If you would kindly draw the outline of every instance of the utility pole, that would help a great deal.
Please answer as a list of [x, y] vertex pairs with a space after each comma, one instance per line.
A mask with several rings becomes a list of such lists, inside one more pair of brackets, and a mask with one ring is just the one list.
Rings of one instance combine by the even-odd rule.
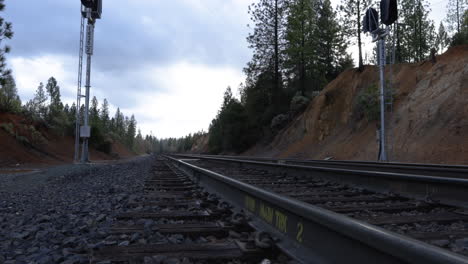
[[[79, 137], [83, 138], [81, 161], [83, 163], [89, 162], [89, 140], [90, 136], [89, 115], [89, 106], [91, 82], [91, 60], [94, 48], [94, 31], [96, 19], [100, 19], [102, 11], [102, 0], [81, 0], [82, 5], [81, 10], [82, 16], [80, 38], [80, 51], [79, 66], [78, 81], [77, 104], [76, 127], [75, 150], [75, 161], [78, 161], [79, 147]], [[85, 95], [81, 95], [82, 60], [83, 61], [83, 47], [87, 56], [86, 65], [86, 72]], [[83, 96], [85, 99], [85, 104], [83, 121], [83, 125], [81, 127], [81, 105], [80, 101]], [[84, 20], [87, 20], [86, 33], [86, 45], [84, 47], [83, 42], [84, 38], [83, 34], [84, 30]]]

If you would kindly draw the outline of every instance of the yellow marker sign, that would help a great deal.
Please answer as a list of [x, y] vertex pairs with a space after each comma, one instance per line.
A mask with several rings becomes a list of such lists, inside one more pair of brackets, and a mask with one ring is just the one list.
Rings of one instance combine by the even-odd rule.
[[260, 217], [264, 219], [264, 220], [270, 224], [274, 223], [273, 222], [273, 218], [274, 212], [272, 208], [267, 206], [263, 204], [260, 204], [260, 209], [259, 213]]
[[276, 222], [275, 223], [277, 229], [282, 232], [285, 233], [287, 232], [287, 221], [288, 219], [286, 215], [278, 211], [275, 211]]
[[256, 203], [255, 199], [251, 198], [253, 197], [247, 196], [245, 198], [245, 205], [246, 209], [252, 212], [255, 212], [256, 208]]
[[304, 227], [302, 223], [303, 222], [299, 222], [297, 225], [297, 231], [296, 240], [301, 243], [303, 242], [303, 235]]

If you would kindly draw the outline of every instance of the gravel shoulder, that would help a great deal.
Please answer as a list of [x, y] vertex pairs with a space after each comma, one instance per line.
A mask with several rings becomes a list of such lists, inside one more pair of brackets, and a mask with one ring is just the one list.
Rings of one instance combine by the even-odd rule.
[[134, 196], [142, 192], [145, 178], [149, 176], [154, 157], [148, 155], [134, 158], [127, 160], [102, 164], [64, 165], [32, 172], [17, 174], [3, 174], [0, 178], [0, 263], [10, 264], [15, 263], [88, 263], [87, 252], [106, 237], [107, 229], [113, 224], [114, 216], [122, 211], [125, 204]]

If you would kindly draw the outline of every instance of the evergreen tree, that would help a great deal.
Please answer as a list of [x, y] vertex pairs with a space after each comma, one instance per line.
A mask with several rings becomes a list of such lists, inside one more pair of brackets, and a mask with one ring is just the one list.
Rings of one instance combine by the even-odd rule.
[[347, 68], [352, 67], [352, 59], [346, 51], [347, 47], [347, 43], [344, 39], [344, 35], [336, 19], [336, 12], [332, 9], [330, 0], [324, 0], [319, 9], [319, 17], [317, 23], [317, 29], [315, 33], [321, 44], [317, 46], [318, 64], [318, 69], [320, 70], [321, 82], [322, 87], [335, 78], [342, 71]]
[[90, 124], [95, 126], [99, 126], [100, 128], [100, 115], [98, 107], [99, 104], [97, 98], [94, 96], [92, 99], [89, 114]]
[[129, 120], [128, 119], [127, 132], [126, 136], [127, 146], [132, 149], [133, 149], [134, 145], [134, 142], [136, 134], [136, 126], [137, 124], [134, 116], [133, 114]]
[[282, 84], [281, 68], [281, 55], [284, 49], [284, 41], [286, 17], [287, 0], [262, 0], [249, 6], [249, 13], [254, 24], [253, 31], [247, 38], [249, 45], [253, 50], [253, 57], [248, 66], [248, 71], [252, 79], [256, 79], [262, 72], [270, 72], [273, 74], [272, 83], [269, 84], [270, 90], [268, 94], [273, 107], [278, 106], [280, 100]]
[[114, 122], [115, 130], [118, 136], [120, 136], [122, 139], [123, 137], [125, 132], [124, 123], [124, 117], [122, 113], [121, 113], [119, 108], [118, 107], [114, 118]]
[[21, 102], [19, 97], [17, 93], [17, 90], [15, 81], [11, 75], [7, 75], [9, 76], [6, 76], [1, 86], [0, 87], [0, 112], [11, 112], [16, 113], [20, 111], [21, 111]]
[[445, 20], [447, 24], [448, 31], [453, 35], [461, 32], [463, 24], [463, 16], [468, 7], [468, 0], [449, 0], [448, 4], [447, 5], [447, 15]]
[[77, 104], [73, 103], [70, 108], [68, 116], [69, 120], [73, 122], [74, 123], [75, 123], [76, 117], [76, 109], [77, 111], [76, 105]]
[[44, 90], [44, 87], [42, 82], [41, 82], [38, 87], [35, 94], [33, 99], [28, 102], [27, 107], [30, 112], [34, 115], [40, 117], [40, 118], [45, 119], [47, 115], [47, 107], [46, 103], [48, 99], [48, 98]]
[[[232, 92], [230, 87], [228, 87], [225, 92], [222, 106], [216, 117], [212, 122], [209, 129], [209, 133], [210, 135], [208, 144], [211, 153], [230, 152], [239, 152], [245, 150], [249, 146], [248, 119], [244, 107], [237, 99], [232, 97]], [[181, 150], [186, 151], [192, 147], [193, 143], [193, 139], [191, 135], [181, 141], [177, 147]]]
[[441, 21], [439, 27], [438, 32], [436, 38], [436, 43], [435, 43], [440, 54], [441, 53], [442, 53], [449, 44], [449, 40], [446, 30], [445, 32], [445, 28], [442, 22]]
[[429, 9], [429, 3], [425, 0], [402, 0], [401, 2], [400, 15], [407, 26], [406, 30], [400, 31], [402, 44], [401, 55], [402, 60], [406, 62], [417, 62], [425, 59], [428, 55], [434, 40], [435, 42], [435, 36], [433, 22], [428, 19]]
[[468, 44], [468, 10], [465, 10], [464, 14], [462, 18], [463, 21], [460, 30], [460, 32], [453, 35], [452, 40], [450, 45], [452, 46], [459, 45]]
[[358, 50], [358, 69], [362, 71], [363, 63], [362, 47], [361, 34], [361, 30], [362, 26], [361, 23], [363, 16], [365, 12], [365, 8], [369, 6], [371, 0], [343, 0], [339, 8], [341, 13], [341, 24], [343, 28], [343, 32], [347, 38], [356, 38], [357, 42]]
[[[6, 69], [6, 54], [10, 52], [10, 47], [6, 45], [7, 46], [1, 47], [0, 48], [0, 85], [3, 85], [6, 80], [10, 77], [11, 77], [11, 71]], [[9, 22], [5, 22], [4, 18], [0, 17], [0, 45], [3, 40], [7, 39], [11, 39], [13, 37], [12, 24]], [[0, 12], [4, 11], [5, 7], [4, 0], [0, 0]]]
[[[55, 118], [57, 118], [62, 114], [63, 110], [63, 105], [61, 101], [60, 88], [55, 78], [54, 77], [50, 77], [47, 83], [46, 88], [50, 98], [50, 101], [48, 115], [49, 115], [48, 120], [50, 123]], [[58, 122], [55, 123], [59, 124]]]
[[101, 106], [100, 113], [100, 118], [105, 132], [107, 133], [109, 130], [109, 124], [110, 120], [109, 119], [109, 105], [107, 99], [104, 99], [104, 100]]
[[[287, 40], [285, 52], [285, 67], [290, 78], [288, 78], [293, 85], [298, 87], [302, 95], [305, 95], [308, 86], [315, 84], [314, 81], [318, 76], [316, 50], [319, 43], [315, 33], [317, 29], [317, 20], [316, 3], [308, 0], [295, 0], [290, 3], [287, 21], [286, 40]], [[320, 89], [317, 87], [313, 87], [314, 90]]]

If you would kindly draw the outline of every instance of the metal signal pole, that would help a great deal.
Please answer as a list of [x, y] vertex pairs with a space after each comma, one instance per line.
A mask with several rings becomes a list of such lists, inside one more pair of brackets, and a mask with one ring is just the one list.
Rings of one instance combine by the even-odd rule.
[[[90, 87], [91, 89], [91, 58], [93, 54], [94, 40], [94, 30], [96, 19], [101, 19], [102, 9], [102, 0], [81, 0], [81, 16], [82, 14], [80, 37], [80, 45], [78, 79], [77, 102], [76, 125], [75, 152], [75, 161], [78, 161], [80, 142], [79, 137], [83, 138], [81, 158], [81, 163], [89, 162], [89, 140], [90, 136], [89, 115]], [[81, 87], [83, 55], [83, 47], [85, 47], [85, 53], [87, 54], [86, 71], [85, 95], [81, 95]], [[81, 98], [85, 97], [85, 104], [83, 121], [83, 125], [81, 127]], [[84, 26], [85, 20], [87, 20], [86, 33], [86, 43], [84, 46]]]
[[[76, 111], [75, 115], [76, 119], [75, 121], [76, 125], [75, 130], [75, 146], [74, 161], [77, 162], [79, 161], [80, 137], [81, 115], [80, 111], [81, 109], [81, 97], [83, 97], [81, 93], [82, 83], [82, 77], [83, 59], [84, 37], [84, 33], [85, 17], [81, 16], [80, 34], [79, 55], [78, 80], [77, 87], [77, 92]], [[83, 6], [80, 11], [83, 12]]]
[[380, 146], [379, 161], [387, 161], [386, 144], [385, 139], [385, 82], [384, 73], [386, 61], [385, 58], [385, 35], [379, 37], [380, 38], [378, 42], [379, 48], [379, 59], [380, 81], [380, 102], [381, 100], [380, 109], [381, 118], [380, 135]]
[[373, 38], [373, 42], [377, 42], [379, 67], [380, 87], [380, 118], [381, 120], [379, 140], [379, 151], [378, 160], [384, 162], [388, 160], [387, 156], [386, 147], [385, 124], [385, 84], [384, 73], [386, 61], [385, 52], [385, 37], [389, 34], [390, 30], [389, 26], [393, 24], [398, 18], [397, 0], [381, 0], [380, 2], [381, 20], [382, 24], [387, 26], [384, 28], [379, 26], [378, 13], [374, 8], [368, 8], [364, 17], [363, 26], [363, 31], [372, 33]]
[[90, 133], [89, 118], [89, 103], [90, 99], [91, 77], [91, 58], [93, 54], [94, 34], [94, 21], [91, 16], [91, 9], [87, 7], [86, 13], [88, 21], [86, 33], [86, 52], [87, 56], [86, 75], [86, 82], [85, 86], [86, 90], [85, 95], [84, 123], [82, 127], [80, 133], [83, 138], [82, 155], [81, 162], [89, 162], [89, 149], [88, 149]]

